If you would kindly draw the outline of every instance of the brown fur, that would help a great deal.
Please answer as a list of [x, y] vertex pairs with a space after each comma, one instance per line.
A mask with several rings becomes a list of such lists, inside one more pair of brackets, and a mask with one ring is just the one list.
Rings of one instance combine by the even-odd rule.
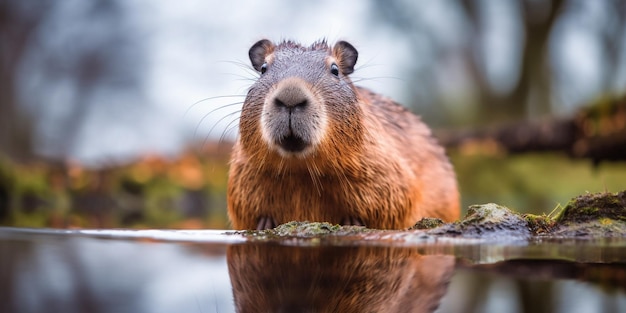
[[[235, 229], [266, 228], [294, 220], [325, 221], [333, 223], [362, 224], [372, 228], [391, 229], [407, 228], [423, 217], [439, 217], [446, 221], [459, 219], [459, 198], [454, 171], [443, 150], [432, 137], [429, 129], [420, 119], [396, 103], [368, 90], [354, 86], [347, 75], [351, 73], [357, 57], [356, 50], [348, 43], [340, 42], [332, 48], [321, 41], [307, 48], [291, 42], [275, 45], [265, 39], [251, 47], [250, 58], [256, 70], [267, 70], [251, 88], [245, 101], [240, 120], [240, 135], [232, 153], [228, 192], [228, 209], [229, 217]], [[284, 136], [294, 133], [306, 143], [304, 150], [290, 151], [288, 146], [282, 146]], [[303, 102], [302, 106], [293, 106], [287, 114], [284, 107], [275, 104], [275, 99], [285, 99], [289, 102]], [[330, 70], [333, 63], [339, 65], [340, 75], [333, 75]]]

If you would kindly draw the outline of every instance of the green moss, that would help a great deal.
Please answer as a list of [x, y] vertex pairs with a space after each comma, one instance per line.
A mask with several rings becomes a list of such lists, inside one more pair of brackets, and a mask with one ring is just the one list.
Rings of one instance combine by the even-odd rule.
[[552, 218], [550, 215], [540, 215], [524, 214], [530, 229], [537, 235], [549, 235], [570, 236], [579, 237], [583, 236], [592, 237], [607, 237], [624, 235], [626, 228], [626, 192], [612, 193], [603, 193], [587, 194], [578, 196], [570, 200], [566, 206], [562, 208], [556, 216]]
[[280, 225], [273, 230], [276, 235], [281, 236], [300, 236], [309, 237], [328, 234], [339, 231], [341, 228], [341, 226], [328, 223], [324, 222], [312, 222], [314, 223], [306, 222], [297, 222], [293, 221]]
[[480, 205], [473, 205], [468, 208], [467, 214], [461, 221], [442, 225], [443, 226], [427, 231], [431, 235], [457, 236], [473, 238], [498, 238], [502, 239], [511, 238], [527, 238], [531, 236], [526, 220], [517, 213], [503, 206], [491, 203]]
[[528, 224], [529, 229], [536, 235], [549, 233], [554, 226], [554, 219], [548, 215], [542, 214], [544, 215], [524, 214], [523, 216]]
[[437, 218], [423, 218], [419, 221], [413, 226], [409, 229], [417, 230], [422, 229], [432, 229], [443, 225], [444, 223], [441, 219]]
[[613, 219], [605, 218], [601, 218], [599, 221], [600, 224], [603, 225], [612, 225], [615, 221], [611, 220]]
[[626, 191], [615, 193], [610, 193], [606, 192], [602, 193], [590, 194], [581, 195], [572, 199], [565, 207], [556, 218], [557, 222], [562, 223], [576, 223], [585, 222], [591, 220], [598, 220], [602, 218], [607, 218], [619, 221], [626, 221]]
[[[552, 217], [552, 213], [539, 215], [531, 214], [520, 214], [506, 207], [492, 203], [470, 206], [465, 217], [458, 222], [445, 224], [441, 220], [434, 218], [424, 218], [414, 225], [410, 230], [425, 230], [425, 234], [433, 236], [444, 236], [492, 239], [527, 239], [533, 236], [563, 236], [577, 238], [596, 238], [622, 236], [626, 235], [626, 224], [623, 219], [626, 212], [626, 191], [617, 194], [606, 193], [581, 195], [573, 199], [561, 210], [559, 205], [555, 210], [560, 209], [556, 217]], [[377, 232], [363, 227], [340, 226], [327, 223], [311, 222], [290, 222], [280, 225], [273, 230], [236, 232], [240, 234], [262, 240], [279, 240], [290, 237], [305, 238], [320, 238], [336, 236], [357, 235], [367, 232]]]
[[231, 234], [236, 234], [245, 236], [255, 240], [280, 240], [284, 238], [289, 238], [293, 237], [310, 239], [337, 236], [351, 236], [378, 231], [359, 226], [344, 226], [323, 222], [310, 222], [306, 221], [302, 222], [296, 221], [292, 221], [280, 225], [273, 229], [263, 230], [243, 230], [230, 233]]
[[572, 237], [620, 237], [626, 235], [626, 191], [615, 193], [609, 193], [607, 192], [581, 195], [572, 199], [554, 219], [555, 226], [551, 233], [553, 235]]

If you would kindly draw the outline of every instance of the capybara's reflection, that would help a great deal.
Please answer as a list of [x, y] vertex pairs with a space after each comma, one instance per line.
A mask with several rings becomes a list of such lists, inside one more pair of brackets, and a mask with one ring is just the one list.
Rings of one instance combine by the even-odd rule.
[[301, 247], [272, 244], [246, 244], [228, 246], [228, 266], [237, 312], [433, 312], [437, 307], [446, 290], [454, 269], [454, 257], [445, 255], [420, 255], [414, 248], [382, 247]]

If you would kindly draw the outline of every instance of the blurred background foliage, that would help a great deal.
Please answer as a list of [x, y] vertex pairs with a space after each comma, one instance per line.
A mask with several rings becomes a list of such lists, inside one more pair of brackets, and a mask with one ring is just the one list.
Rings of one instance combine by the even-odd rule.
[[[436, 129], [462, 131], [541, 118], [570, 118], [582, 109], [610, 101], [623, 102], [626, 85], [626, 3], [618, 0], [586, 1], [582, 0], [432, 1], [322, 1], [304, 4], [286, 1], [258, 4], [254, 1], [186, 1], [175, 5], [148, 1], [72, 0], [57, 2], [26, 0], [1, 1], [0, 7], [0, 224], [17, 226], [88, 227], [226, 228], [225, 199], [228, 159], [239, 102], [254, 75], [249, 69], [246, 52], [250, 44], [264, 36], [274, 39], [295, 38], [307, 43], [323, 36], [351, 40], [360, 51], [360, 65], [353, 80], [404, 103]], [[523, 212], [546, 213], [579, 193], [626, 190], [626, 166], [623, 161], [609, 162], [573, 157], [566, 151], [514, 154], [485, 143], [451, 147], [449, 152], [457, 171], [464, 205], [494, 201]], [[617, 129], [623, 137], [624, 116], [597, 120], [590, 130]]]
[[225, 205], [226, 185], [230, 144], [219, 145], [208, 145], [202, 149], [185, 151], [175, 158], [167, 158], [157, 155], [147, 155], [131, 163], [93, 169], [74, 163], [53, 163], [49, 162], [15, 163], [5, 158], [0, 161], [0, 219], [4, 225], [35, 227], [81, 228], [86, 227], [109, 228], [123, 227], [140, 228], [227, 228]]

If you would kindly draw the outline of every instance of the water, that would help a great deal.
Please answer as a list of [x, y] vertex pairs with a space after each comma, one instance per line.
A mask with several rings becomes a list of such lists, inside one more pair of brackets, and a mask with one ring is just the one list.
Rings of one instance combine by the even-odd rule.
[[385, 241], [344, 239], [330, 243], [316, 239], [294, 239], [278, 241], [250, 241], [240, 235], [228, 235], [221, 231], [165, 231], [91, 230], [79, 231], [0, 228], [0, 312], [327, 312], [626, 312], [626, 239], [586, 241], [560, 240], [522, 242], [518, 241], [483, 242], [455, 240], [425, 240]]

